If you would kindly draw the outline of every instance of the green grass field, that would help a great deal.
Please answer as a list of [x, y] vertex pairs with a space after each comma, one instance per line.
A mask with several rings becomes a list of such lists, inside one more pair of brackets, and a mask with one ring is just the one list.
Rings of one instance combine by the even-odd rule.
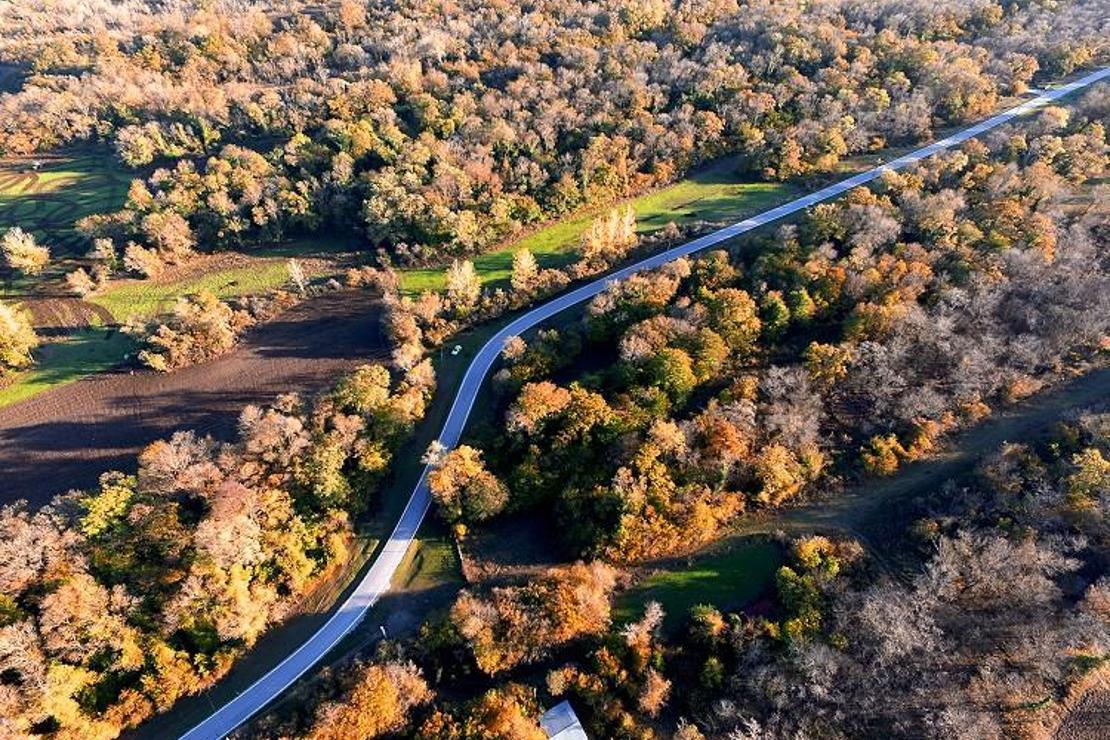
[[723, 552], [719, 552], [692, 561], [677, 561], [654, 573], [618, 597], [614, 611], [614, 620], [618, 622], [638, 619], [642, 614], [644, 605], [650, 601], [657, 601], [665, 608], [667, 629], [673, 629], [682, 623], [690, 609], [699, 604], [710, 604], [723, 608], [733, 609], [745, 606], [755, 601], [770, 585], [778, 568], [783, 564], [782, 554], [778, 546], [768, 540], [760, 538], [736, 543]]
[[[648, 233], [661, 229], [671, 222], [681, 225], [700, 220], [717, 222], [736, 221], [786, 200], [796, 189], [790, 185], [781, 183], [746, 182], [738, 171], [736, 158], [724, 158], [668, 187], [634, 198], [630, 202], [636, 212], [638, 232]], [[508, 246], [474, 257], [473, 262], [483, 284], [506, 285], [511, 276], [512, 253], [524, 247], [531, 250], [542, 267], [560, 267], [574, 261], [580, 237], [600, 211], [590, 211], [544, 227]], [[400, 270], [403, 291], [416, 294], [425, 290], [441, 290], [444, 286], [443, 268], [415, 269]]]
[[395, 588], [418, 591], [428, 589], [447, 584], [464, 585], [456, 552], [449, 535], [438, 528], [429, 527], [429, 531], [415, 541], [395, 575], [392, 583]]
[[100, 327], [90, 327], [76, 332], [57, 342], [45, 343], [38, 351], [38, 361], [35, 367], [20, 374], [16, 380], [0, 389], [0, 407], [19, 402], [57, 386], [78, 380], [89, 375], [107, 370], [120, 364], [127, 354], [135, 349], [133, 339], [117, 330]]
[[102, 293], [89, 296], [87, 300], [108, 309], [118, 321], [124, 321], [131, 317], [147, 320], [168, 312], [179, 297], [207, 290], [221, 298], [260, 293], [285, 285], [289, 280], [287, 267], [285, 259], [275, 259], [244, 266], [227, 268], [172, 282], [160, 282], [149, 280], [130, 280], [120, 282]]

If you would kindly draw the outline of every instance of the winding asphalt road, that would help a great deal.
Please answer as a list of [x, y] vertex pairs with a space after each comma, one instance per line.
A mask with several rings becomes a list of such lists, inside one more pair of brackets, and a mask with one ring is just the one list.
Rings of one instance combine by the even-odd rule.
[[[1035, 97], [1018, 106], [894, 160], [747, 219], [648, 258], [557, 297], [519, 316], [487, 341], [473, 359], [458, 390], [438, 441], [449, 450], [458, 443], [481, 385], [508, 338], [522, 334], [556, 314], [600, 294], [611, 283], [718, 244], [877, 179], [887, 170], [900, 170], [1022, 116], [1110, 76], [1110, 66]], [[219, 740], [261, 710], [306, 672], [359, 623], [381, 595], [389, 589], [391, 579], [413, 541], [431, 502], [426, 467], [386, 545], [346, 601], [340, 605], [331, 618], [312, 636], [263, 677], [184, 735], [181, 740]]]

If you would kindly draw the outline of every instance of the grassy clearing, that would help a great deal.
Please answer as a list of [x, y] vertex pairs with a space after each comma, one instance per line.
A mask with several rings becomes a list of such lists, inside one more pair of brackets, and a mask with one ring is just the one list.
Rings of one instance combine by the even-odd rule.
[[106, 308], [120, 322], [132, 317], [147, 320], [168, 312], [179, 297], [206, 289], [221, 298], [264, 292], [285, 285], [289, 280], [286, 261], [282, 259], [273, 259], [216, 270], [175, 281], [161, 282], [154, 280], [134, 280], [118, 281], [103, 293], [91, 296], [86, 300]]
[[667, 564], [618, 597], [614, 612], [615, 622], [638, 619], [642, 614], [644, 603], [657, 600], [664, 608], [667, 628], [672, 629], [681, 623], [691, 608], [699, 604], [710, 604], [727, 609], [735, 609], [752, 603], [771, 585], [776, 571], [783, 563], [782, 553], [777, 545], [765, 538], [742, 540], [721, 551], [693, 561], [682, 560]]
[[131, 338], [115, 329], [93, 327], [78, 331], [62, 340], [46, 344], [39, 350], [39, 361], [35, 367], [19, 374], [12, 382], [0, 389], [0, 407], [21, 401], [60, 385], [78, 380], [88, 375], [110, 369], [120, 364], [135, 347]]
[[[668, 187], [635, 198], [630, 201], [637, 215], [637, 228], [640, 233], [649, 233], [662, 228], [672, 221], [680, 225], [698, 221], [735, 221], [772, 206], [793, 195], [796, 188], [783, 183], [744, 182], [735, 158], [724, 158]], [[560, 267], [576, 260], [576, 250], [582, 234], [597, 215], [597, 211], [588, 211], [580, 215], [549, 225], [507, 246], [473, 258], [475, 267], [483, 283], [495, 285], [506, 285], [511, 274], [512, 253], [522, 248], [529, 248], [543, 267]], [[441, 290], [444, 286], [444, 270], [440, 268], [400, 270], [402, 288], [410, 294], [426, 290]]]
[[395, 575], [392, 582], [393, 588], [405, 591], [420, 591], [448, 584], [463, 585], [459, 561], [454, 547], [448, 534], [439, 528], [429, 524], [423, 537], [415, 541]]

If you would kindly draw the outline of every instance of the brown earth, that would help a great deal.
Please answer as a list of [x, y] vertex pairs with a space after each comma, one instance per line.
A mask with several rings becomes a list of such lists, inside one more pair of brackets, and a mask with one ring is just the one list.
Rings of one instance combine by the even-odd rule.
[[115, 319], [105, 307], [73, 297], [59, 297], [37, 296], [20, 300], [20, 306], [30, 312], [36, 332], [41, 336], [50, 336], [63, 333], [70, 330], [84, 328], [94, 324], [107, 325], [115, 323]]
[[1080, 701], [1066, 716], [1054, 735], [1055, 740], [1097, 740], [1110, 736], [1110, 690], [1104, 686], [1087, 691]]
[[240, 410], [247, 404], [269, 402], [278, 394], [292, 391], [311, 392], [327, 386], [355, 366], [385, 356], [386, 348], [380, 332], [380, 306], [376, 298], [365, 292], [344, 291], [325, 294], [293, 308], [243, 337], [240, 347], [222, 358], [167, 374], [125, 369], [92, 377], [42, 394], [0, 410], [0, 504], [26, 498], [34, 508], [47, 503], [55, 494], [94, 485], [102, 472], [113, 469], [134, 471], [136, 453], [146, 444], [187, 428], [225, 440], [232, 439]]

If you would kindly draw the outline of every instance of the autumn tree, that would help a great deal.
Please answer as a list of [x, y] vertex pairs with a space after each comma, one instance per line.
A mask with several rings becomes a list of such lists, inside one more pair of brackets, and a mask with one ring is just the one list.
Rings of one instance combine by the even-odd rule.
[[520, 684], [511, 683], [488, 691], [478, 698], [452, 711], [436, 710], [420, 727], [415, 736], [421, 740], [440, 740], [446, 738], [482, 740], [544, 740], [546, 735], [539, 725], [538, 718], [540, 711], [534, 690]]
[[174, 308], [173, 314], [169, 321], [158, 325], [146, 339], [147, 347], [139, 352], [140, 361], [157, 370], [168, 371], [214, 357], [230, 349], [234, 344], [239, 333], [254, 320], [244, 311], [237, 311], [210, 292], [203, 290], [195, 295], [180, 298]]
[[538, 263], [530, 250], [525, 248], [516, 251], [513, 255], [511, 282], [512, 287], [515, 292], [522, 296], [529, 296], [535, 288], [539, 270]]
[[481, 291], [481, 284], [471, 261], [467, 260], [455, 260], [446, 272], [446, 295], [451, 304], [457, 312], [464, 314], [473, 309], [477, 304]]
[[0, 239], [0, 254], [3, 258], [5, 267], [12, 273], [19, 273], [25, 275], [35, 275], [41, 272], [50, 261], [50, 252], [47, 247], [38, 245], [34, 236], [19, 227], [12, 227], [6, 231]]
[[344, 408], [362, 414], [371, 413], [381, 408], [388, 402], [390, 395], [390, 375], [388, 370], [380, 365], [362, 365], [341, 379], [336, 385], [334, 393], [337, 402]]
[[39, 340], [33, 328], [29, 312], [17, 306], [13, 306], [6, 303], [0, 303], [0, 369], [7, 370], [24, 368], [33, 362], [32, 351], [39, 345]]
[[498, 478], [487, 470], [482, 460], [482, 452], [464, 444], [447, 453], [438, 464], [428, 475], [428, 484], [444, 518], [450, 522], [466, 521], [475, 522], [488, 519], [503, 511], [509, 500], [509, 489]]
[[66, 274], [65, 279], [66, 285], [73, 294], [79, 297], [83, 297], [93, 292], [97, 288], [97, 284], [93, 277], [83, 268], [78, 268]]
[[611, 264], [622, 259], [637, 241], [635, 227], [636, 223], [634, 210], [629, 204], [621, 208], [614, 208], [604, 215], [592, 221], [581, 239], [581, 258], [588, 263]]
[[339, 740], [353, 737], [372, 738], [400, 731], [405, 727], [414, 708], [426, 703], [432, 698], [432, 693], [418, 668], [413, 663], [389, 662], [358, 666], [354, 671], [357, 675], [352, 689], [344, 695], [340, 701], [328, 703], [317, 709], [315, 721], [307, 737], [313, 740]]
[[496, 674], [520, 664], [538, 660], [553, 648], [584, 635], [600, 633], [608, 627], [610, 616], [609, 596], [615, 584], [615, 570], [601, 562], [579, 563], [564, 568], [551, 570], [538, 580], [523, 586], [493, 588], [487, 597], [464, 591], [451, 609], [451, 621], [469, 647], [479, 668], [490, 675]]

